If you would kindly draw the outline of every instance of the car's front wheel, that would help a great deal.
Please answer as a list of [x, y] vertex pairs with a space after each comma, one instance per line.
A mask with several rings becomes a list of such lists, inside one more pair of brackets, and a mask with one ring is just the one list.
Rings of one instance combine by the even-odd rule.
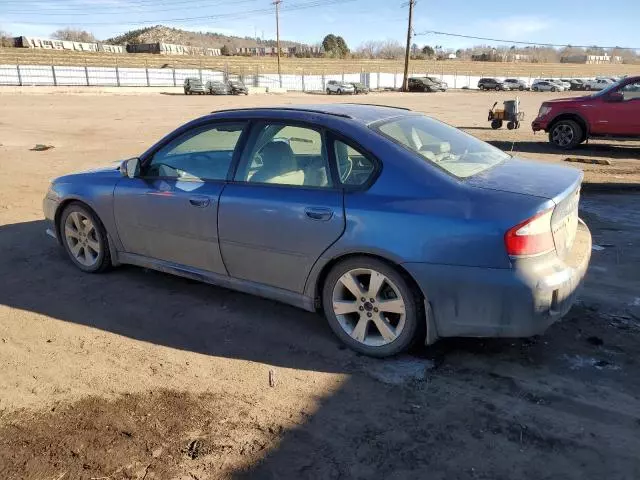
[[578, 123], [572, 120], [561, 120], [554, 124], [549, 133], [549, 141], [554, 145], [560, 148], [567, 150], [574, 148], [582, 141], [582, 136], [583, 134], [582, 129]]
[[81, 270], [91, 273], [101, 272], [111, 267], [111, 261], [106, 232], [96, 215], [83, 205], [75, 201], [67, 206], [60, 217], [59, 230], [63, 245], [72, 262]]
[[352, 349], [370, 356], [383, 357], [394, 355], [407, 350], [419, 336], [424, 327], [423, 309], [420, 294], [398, 270], [379, 260], [366, 257], [355, 257], [339, 263], [329, 272], [324, 285], [322, 298], [324, 311], [332, 329], [339, 338]]

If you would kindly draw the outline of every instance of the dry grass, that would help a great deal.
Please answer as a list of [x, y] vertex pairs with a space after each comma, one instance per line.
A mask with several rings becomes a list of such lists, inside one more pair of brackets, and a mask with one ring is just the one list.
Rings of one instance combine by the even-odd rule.
[[[115, 54], [36, 50], [9, 48], [0, 48], [0, 64], [65, 65], [144, 67], [207, 68], [223, 69], [228, 68], [231, 72], [240, 74], [263, 73], [277, 73], [277, 60], [273, 57], [205, 57], [171, 56], [147, 54]], [[604, 75], [640, 74], [640, 65], [620, 65], [616, 64], [598, 65], [509, 63], [458, 61], [433, 61], [412, 61], [411, 68], [412, 72], [420, 72], [482, 76], [518, 76], [585, 77]], [[354, 72], [377, 72], [400, 73], [403, 69], [403, 61], [387, 60], [282, 58], [282, 73], [299, 74], [303, 72], [311, 74]]]

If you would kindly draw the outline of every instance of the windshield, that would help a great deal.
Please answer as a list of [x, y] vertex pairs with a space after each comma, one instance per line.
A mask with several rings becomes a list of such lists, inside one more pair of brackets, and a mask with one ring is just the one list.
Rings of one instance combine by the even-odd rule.
[[412, 115], [376, 124], [372, 128], [387, 137], [415, 153], [418, 157], [443, 169], [449, 173], [459, 178], [467, 178], [482, 172], [509, 158], [504, 152], [461, 131], [448, 125], [422, 115]]

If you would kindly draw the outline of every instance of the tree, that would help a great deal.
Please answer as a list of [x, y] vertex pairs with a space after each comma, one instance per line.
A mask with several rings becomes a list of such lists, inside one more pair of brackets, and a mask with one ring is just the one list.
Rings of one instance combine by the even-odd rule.
[[0, 30], [0, 47], [12, 47], [14, 44], [12, 36], [7, 32]]
[[435, 51], [432, 47], [427, 45], [422, 48], [422, 53], [428, 57], [432, 57], [435, 55]]
[[322, 41], [322, 45], [326, 55], [330, 56], [343, 58], [347, 56], [350, 51], [343, 37], [332, 34], [327, 34]]
[[95, 36], [91, 33], [87, 31], [67, 27], [63, 29], [58, 30], [53, 33], [52, 36], [55, 39], [68, 41], [83, 42], [89, 43], [96, 42]]

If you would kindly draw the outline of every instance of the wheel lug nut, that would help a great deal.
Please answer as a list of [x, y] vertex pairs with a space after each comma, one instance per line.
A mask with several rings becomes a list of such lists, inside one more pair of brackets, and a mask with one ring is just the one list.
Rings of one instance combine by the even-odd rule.
[[378, 312], [378, 308], [374, 308], [374, 312]]
[[366, 300], [363, 296], [361, 299], [362, 302], [365, 302]]
[[364, 309], [363, 305], [362, 307], [361, 305], [359, 308], [360, 311], [363, 311]]
[[372, 317], [372, 316], [371, 312], [368, 312], [367, 315], [367, 317]]
[[375, 300], [372, 298], [370, 298], [370, 303], [375, 303]]

